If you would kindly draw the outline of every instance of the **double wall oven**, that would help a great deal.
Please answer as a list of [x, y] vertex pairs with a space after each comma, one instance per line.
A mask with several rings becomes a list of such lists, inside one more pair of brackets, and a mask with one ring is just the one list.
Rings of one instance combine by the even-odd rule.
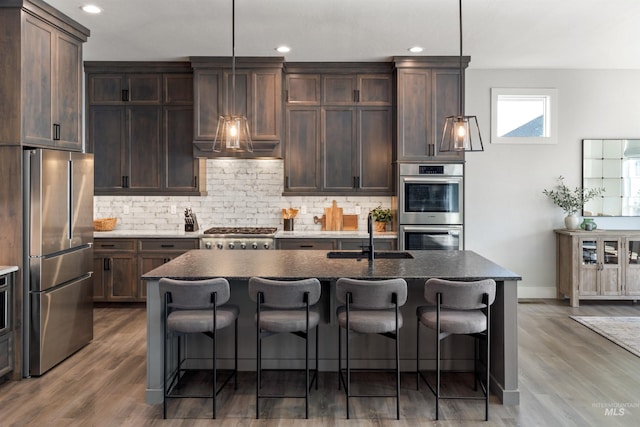
[[404, 250], [462, 250], [464, 245], [463, 234], [464, 206], [464, 164], [430, 164], [400, 163], [399, 168], [399, 201], [398, 212], [399, 234], [399, 247]]

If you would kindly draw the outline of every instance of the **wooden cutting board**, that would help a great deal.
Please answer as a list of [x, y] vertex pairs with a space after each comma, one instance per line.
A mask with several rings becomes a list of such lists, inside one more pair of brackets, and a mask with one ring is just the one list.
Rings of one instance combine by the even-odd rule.
[[358, 230], [358, 215], [343, 215], [343, 230], [346, 231], [351, 231]]
[[325, 229], [329, 231], [339, 231], [343, 229], [343, 208], [339, 208], [336, 201], [334, 199], [330, 208], [325, 208]]

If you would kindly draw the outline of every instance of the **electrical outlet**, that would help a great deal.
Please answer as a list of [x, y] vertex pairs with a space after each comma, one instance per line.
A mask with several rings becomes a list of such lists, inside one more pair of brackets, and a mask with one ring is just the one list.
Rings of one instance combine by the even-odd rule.
[[355, 213], [356, 215], [360, 215], [361, 213], [361, 206], [357, 205], [355, 207]]
[[128, 215], [130, 211], [130, 209], [128, 205], [124, 205], [123, 208], [123, 214]]
[[306, 205], [302, 205], [300, 210], [301, 212], [301, 214], [307, 214], [307, 209]]
[[170, 208], [170, 213], [172, 214], [176, 214], [177, 210], [177, 206], [175, 205], [171, 205]]

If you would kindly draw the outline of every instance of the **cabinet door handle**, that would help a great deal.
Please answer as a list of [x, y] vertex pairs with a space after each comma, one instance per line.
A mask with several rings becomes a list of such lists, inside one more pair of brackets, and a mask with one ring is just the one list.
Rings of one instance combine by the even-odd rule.
[[55, 124], [54, 122], [53, 127], [53, 140], [60, 140], [60, 124]]
[[356, 178], [357, 177], [353, 176], [353, 182], [352, 186], [353, 188], [357, 188], [356, 185]]
[[124, 179], [125, 177], [124, 184], [124, 188], [129, 188], [129, 176], [125, 176]]
[[104, 270], [106, 271], [110, 271], [111, 269], [111, 259], [109, 258], [105, 258], [104, 261]]
[[194, 188], [196, 188], [197, 190], [198, 186], [198, 176], [194, 176]]
[[286, 187], [289, 188], [290, 188], [290, 178], [291, 177], [287, 176], [285, 178], [286, 183]]
[[354, 90], [354, 102], [358, 102], [360, 101], [360, 97], [359, 95], [360, 91], [358, 90]]
[[285, 102], [289, 102], [289, 92], [288, 90], [284, 90], [284, 96]]
[[129, 90], [122, 90], [122, 101], [124, 102], [128, 102], [129, 100]]
[[360, 178], [358, 175], [356, 178], [356, 189], [359, 189], [360, 187]]

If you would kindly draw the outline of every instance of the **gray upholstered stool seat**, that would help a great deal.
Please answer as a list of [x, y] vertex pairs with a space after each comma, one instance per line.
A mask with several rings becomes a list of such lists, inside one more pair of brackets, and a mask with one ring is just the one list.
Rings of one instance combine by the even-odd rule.
[[[320, 321], [320, 316], [318, 312], [314, 311], [311, 307], [318, 302], [321, 294], [321, 285], [318, 279], [313, 278], [291, 281], [282, 281], [253, 277], [249, 281], [248, 291], [250, 297], [256, 304], [256, 347], [257, 351], [256, 364], [256, 420], [260, 414], [260, 399], [287, 398], [305, 398], [305, 418], [308, 418], [309, 390], [314, 381], [317, 390], [318, 356], [318, 325]], [[260, 392], [262, 385], [262, 340], [266, 337], [281, 333], [290, 333], [305, 340], [305, 395], [279, 394], [264, 394]], [[315, 328], [315, 352], [316, 358], [313, 378], [310, 381], [309, 358], [309, 331]]]
[[[216, 396], [232, 377], [236, 378], [234, 387], [237, 388], [237, 320], [239, 312], [238, 306], [226, 305], [230, 297], [230, 290], [228, 281], [223, 278], [189, 281], [162, 278], [159, 282], [159, 291], [163, 302], [163, 325], [165, 336], [163, 357], [164, 375], [164, 384], [163, 415], [166, 419], [168, 400], [174, 398], [212, 398], [212, 417], [216, 419]], [[212, 338], [212, 389], [210, 394], [178, 394], [185, 380], [184, 373], [193, 369], [184, 367], [188, 361], [182, 354], [181, 338], [190, 334], [204, 334]], [[235, 345], [234, 358], [234, 368], [218, 388], [217, 379], [217, 331], [232, 325], [235, 327], [234, 340]], [[176, 354], [177, 367], [169, 367], [169, 360]], [[174, 338], [177, 338], [177, 345], [171, 347]]]
[[[417, 307], [416, 372], [417, 388], [422, 377], [436, 397], [436, 420], [439, 419], [439, 407], [440, 399], [480, 399], [485, 401], [485, 420], [489, 419], [489, 407], [490, 357], [491, 306], [495, 300], [496, 284], [494, 280], [490, 279], [469, 282], [453, 281], [432, 278], [426, 281], [424, 289], [424, 300], [431, 305]], [[474, 388], [477, 388], [479, 378], [482, 389], [482, 396], [443, 396], [440, 391], [441, 379], [441, 341], [447, 337], [454, 334], [467, 335], [476, 338], [476, 342], [474, 362]], [[436, 351], [436, 383], [435, 388], [431, 385], [420, 369], [420, 328], [421, 324], [434, 331]], [[485, 374], [483, 382], [478, 373], [478, 365], [479, 361], [478, 350], [479, 346], [478, 341], [484, 341], [486, 352], [484, 356]]]
[[[395, 330], [395, 310], [352, 310], [350, 313], [350, 322], [351, 330], [356, 332], [368, 334], [373, 333], [383, 333]], [[340, 306], [337, 310], [337, 317], [340, 327], [346, 328], [346, 306]], [[403, 319], [401, 311], [398, 315], [398, 326], [400, 329], [403, 325]]]
[[[399, 307], [406, 303], [407, 295], [407, 282], [402, 279], [374, 280], [370, 281], [345, 278], [339, 278], [336, 283], [336, 296], [340, 304], [336, 311], [339, 326], [338, 331], [339, 388], [344, 385], [346, 397], [346, 406], [347, 418], [350, 418], [350, 397], [396, 397], [396, 417], [400, 420], [400, 378], [399, 355], [399, 330], [402, 326], [403, 320]], [[350, 340], [353, 336], [363, 334], [379, 334], [395, 341], [395, 394], [353, 394], [351, 388], [350, 345]], [[342, 329], [346, 330], [346, 371], [342, 369]]]
[[[442, 308], [440, 315], [441, 332], [449, 334], [471, 334], [483, 332], [487, 329], [487, 320], [485, 315], [479, 311], [466, 311], [446, 309]], [[438, 322], [437, 309], [435, 306], [419, 306], [416, 311], [420, 322], [427, 327], [434, 330], [437, 329], [437, 320]]]
[[[174, 331], [184, 333], [203, 333], [214, 331], [213, 318], [211, 314], [211, 310], [182, 310], [171, 312], [167, 318], [167, 326]], [[232, 325], [236, 320], [239, 314], [239, 308], [235, 306], [218, 307], [216, 325], [217, 329], [222, 329]]]

